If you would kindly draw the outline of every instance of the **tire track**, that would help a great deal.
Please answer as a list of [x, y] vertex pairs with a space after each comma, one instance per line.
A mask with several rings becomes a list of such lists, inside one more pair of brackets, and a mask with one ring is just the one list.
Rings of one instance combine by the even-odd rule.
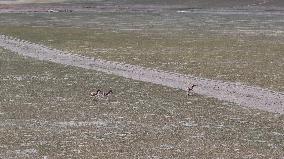
[[6, 49], [24, 56], [34, 58], [38, 60], [42, 60], [49, 61], [66, 65], [76, 66], [81, 68], [90, 69], [120, 76], [137, 80], [166, 86], [179, 89], [186, 90], [189, 85], [194, 83], [198, 85], [194, 90], [195, 93], [209, 97], [212, 97], [221, 100], [235, 103], [242, 106], [259, 109], [271, 112], [283, 114], [284, 112], [284, 92], [277, 92], [265, 89], [259, 87], [247, 86], [240, 83], [226, 82], [218, 80], [213, 80], [175, 73], [158, 70], [132, 65], [98, 59], [71, 54], [54, 49], [41, 45], [3, 35], [0, 35], [0, 46]]

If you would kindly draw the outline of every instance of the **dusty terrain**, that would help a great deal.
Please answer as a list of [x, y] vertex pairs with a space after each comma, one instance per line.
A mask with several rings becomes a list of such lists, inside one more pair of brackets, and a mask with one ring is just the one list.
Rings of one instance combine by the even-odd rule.
[[0, 45], [2, 47], [18, 53], [18, 54], [38, 59], [39, 60], [46, 60], [62, 64], [81, 67], [87, 69], [91, 69], [132, 79], [171, 87], [179, 89], [185, 90], [193, 84], [199, 85], [193, 92], [210, 97], [214, 97], [220, 100], [231, 102], [234, 102], [242, 106], [260, 109], [276, 113], [284, 114], [284, 94], [282, 93], [270, 91], [255, 87], [246, 86], [236, 83], [217, 81], [188, 76], [180, 74], [168, 73], [158, 70], [153, 70], [137, 66], [118, 63], [85, 57], [74, 56], [69, 53], [62, 53], [58, 50], [52, 49], [25, 41], [11, 37], [7, 37], [3, 35], [0, 35]]
[[[19, 0], [16, 4], [7, 4], [7, 0], [0, 3], [0, 158], [135, 158], [284, 158], [284, 119], [283, 110], [284, 70], [284, 26], [283, 11], [284, 1], [280, 0], [153, 0], [76, 0], [52, 3], [29, 3], [30, 1]], [[112, 89], [114, 93], [108, 97], [91, 97], [89, 93], [98, 89], [107, 90]], [[188, 97], [185, 90], [191, 83], [198, 84]]]
[[[194, 94], [188, 98], [184, 91], [147, 83], [141, 82], [102, 73], [91, 70], [57, 64], [23, 57], [11, 52], [1, 49], [0, 54], [1, 88], [0, 93], [1, 97], [0, 102], [0, 139], [1, 145], [0, 158], [130, 158], [244, 158], [283, 158], [284, 124], [283, 115], [244, 107]], [[113, 96], [108, 99], [98, 99], [90, 97], [89, 93], [97, 88], [106, 90], [111, 87], [114, 91]]]

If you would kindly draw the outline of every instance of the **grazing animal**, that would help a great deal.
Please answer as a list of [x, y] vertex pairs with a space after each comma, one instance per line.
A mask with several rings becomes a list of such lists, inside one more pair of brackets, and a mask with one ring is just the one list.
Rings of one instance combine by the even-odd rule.
[[95, 92], [91, 92], [91, 96], [108, 96], [112, 94], [113, 92], [114, 91], [110, 90], [107, 92], [103, 92], [99, 89]]
[[189, 96], [191, 91], [192, 91], [195, 86], [198, 86], [194, 84], [190, 87], [188, 87], [187, 94]]

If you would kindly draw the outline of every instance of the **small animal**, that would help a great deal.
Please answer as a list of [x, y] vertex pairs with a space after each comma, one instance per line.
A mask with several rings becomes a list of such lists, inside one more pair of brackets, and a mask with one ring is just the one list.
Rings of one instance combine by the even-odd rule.
[[108, 96], [112, 94], [113, 92], [114, 91], [110, 90], [107, 92], [103, 92], [99, 89], [95, 92], [91, 92], [90, 96], [91, 95], [92, 96]]
[[189, 96], [191, 91], [192, 91], [195, 86], [196, 86], [198, 85], [194, 84], [190, 87], [188, 87], [187, 94]]

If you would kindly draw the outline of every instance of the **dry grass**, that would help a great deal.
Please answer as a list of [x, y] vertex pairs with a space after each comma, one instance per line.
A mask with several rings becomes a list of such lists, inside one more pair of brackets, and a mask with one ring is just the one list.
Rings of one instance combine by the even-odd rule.
[[[218, 157], [229, 158], [242, 158], [251, 157], [278, 158], [283, 156], [284, 130], [283, 115], [274, 114], [261, 111], [244, 108], [205, 97], [194, 95], [188, 98], [182, 91], [108, 75], [103, 74], [98, 72], [29, 59], [25, 59], [1, 49], [0, 58], [1, 84], [0, 129], [1, 157], [6, 158], [10, 157], [15, 158], [33, 157], [64, 158], [70, 157], [87, 158], [140, 158], [154, 157], [161, 158], [185, 158], [189, 157], [198, 158]], [[110, 86], [115, 91], [114, 96], [108, 99], [101, 99], [93, 100], [88, 93], [96, 88], [108, 89]]]
[[[24, 58], [6, 51], [0, 48], [0, 158], [42, 158], [46, 156], [50, 158], [225, 158], [283, 158], [284, 140], [284, 116], [267, 112], [245, 108], [213, 99], [195, 95], [188, 97], [182, 91], [122, 78], [93, 71]], [[94, 18], [92, 22], [97, 22], [93, 27], [101, 29], [87, 29], [82, 22], [81, 28], [58, 28], [53, 26], [78, 26], [78, 24], [70, 25], [65, 21], [77, 23], [76, 17], [85, 22], [95, 14], [81, 16], [72, 13], [69, 18], [62, 14], [0, 14], [1, 24], [0, 33], [80, 54], [106, 59], [152, 67], [210, 78], [242, 82], [276, 90], [283, 91], [283, 49], [283, 40], [280, 36], [274, 37], [263, 35], [249, 37], [240, 35], [230, 37], [219, 34], [208, 34], [203, 27], [195, 26], [193, 32], [182, 31], [178, 32], [171, 30], [171, 26], [161, 23], [159, 14], [153, 14], [154, 17], [137, 14], [131, 15], [130, 22], [118, 18], [125, 17], [129, 18], [129, 14], [106, 13], [96, 14], [100, 19]], [[110, 86], [114, 91], [114, 96], [109, 99], [100, 99], [94, 100], [89, 97], [89, 92], [97, 88], [109, 89]], [[151, 28], [154, 32], [143, 31], [139, 32], [119, 29], [132, 24], [132, 28]], [[48, 25], [52, 28], [33, 27]], [[113, 25], [117, 21], [121, 25]]]
[[265, 36], [258, 39], [255, 37], [231, 37], [219, 35], [201, 35], [194, 33], [187, 33], [167, 34], [163, 35], [153, 33], [115, 32], [91, 29], [61, 28], [23, 27], [1, 27], [0, 32], [5, 34], [24, 39], [37, 43], [41, 43], [58, 49], [62, 49], [66, 51], [104, 59], [149, 67], [207, 78], [244, 83], [248, 85], [253, 85], [271, 89], [278, 91], [283, 91], [284, 83], [280, 80], [284, 78], [284, 73], [282, 69], [284, 57], [282, 53], [284, 49], [284, 44], [280, 41], [268, 41]]

